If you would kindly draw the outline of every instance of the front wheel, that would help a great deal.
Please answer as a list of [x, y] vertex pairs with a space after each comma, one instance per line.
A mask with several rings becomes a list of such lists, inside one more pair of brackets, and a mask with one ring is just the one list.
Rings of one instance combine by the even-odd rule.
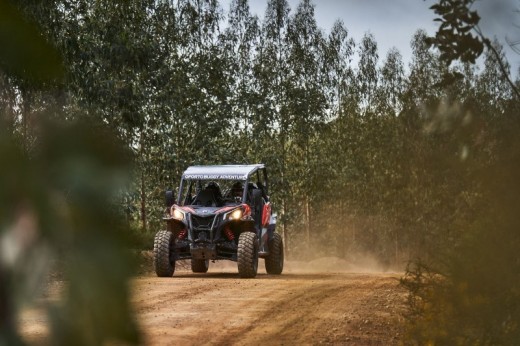
[[157, 233], [154, 240], [154, 265], [155, 271], [158, 277], [171, 277], [175, 270], [175, 261], [174, 240], [174, 236], [171, 232], [163, 230], [158, 232]]
[[256, 234], [251, 232], [244, 232], [240, 234], [238, 245], [238, 251], [237, 256], [238, 268], [239, 276], [243, 278], [253, 278], [257, 275], [258, 265], [258, 239]]
[[191, 264], [192, 272], [195, 273], [207, 273], [207, 272], [209, 268], [209, 259], [203, 260], [205, 259], [193, 259], [191, 260]]
[[265, 259], [265, 263], [266, 273], [271, 274], [278, 275], [282, 273], [284, 264], [284, 258], [283, 241], [281, 237], [278, 233], [273, 233], [273, 239], [270, 241], [269, 246], [270, 253]]

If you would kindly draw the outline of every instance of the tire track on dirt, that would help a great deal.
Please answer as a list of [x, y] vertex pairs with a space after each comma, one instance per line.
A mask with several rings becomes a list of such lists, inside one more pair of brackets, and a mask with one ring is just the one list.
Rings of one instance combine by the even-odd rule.
[[[295, 332], [303, 329], [307, 329], [313, 325], [315, 317], [313, 317], [312, 310], [319, 309], [320, 301], [325, 297], [332, 294], [338, 288], [327, 283], [310, 287], [303, 285], [296, 290], [289, 293], [285, 292], [283, 295], [272, 302], [274, 306], [271, 307], [260, 316], [252, 321], [251, 325], [242, 330], [236, 331], [225, 336], [216, 342], [218, 344], [257, 344], [289, 343], [302, 344], [302, 342]], [[310, 340], [303, 340], [303, 343], [309, 343]]]
[[[290, 345], [299, 344], [396, 345], [401, 340], [398, 336], [401, 332], [395, 316], [402, 316], [406, 293], [398, 285], [399, 274], [355, 274], [343, 273], [335, 274], [290, 272], [282, 275], [268, 275], [260, 272], [255, 279], [239, 279], [234, 268], [223, 272], [210, 272], [206, 274], [195, 274], [180, 270], [171, 278], [158, 278], [151, 274], [133, 279], [131, 283], [132, 291], [131, 301], [142, 332], [144, 345]], [[37, 309], [25, 313], [21, 318], [20, 322], [26, 338], [39, 344], [47, 344], [48, 326], [44, 311]], [[53, 294], [45, 299], [51, 299], [58, 290], [52, 289]]]
[[136, 288], [134, 300], [137, 314], [144, 332], [146, 344], [175, 344], [179, 343], [196, 344], [205, 339], [202, 335], [206, 331], [211, 333], [220, 328], [215, 325], [220, 317], [219, 312], [229, 306], [236, 306], [237, 302], [233, 297], [248, 280], [239, 280], [235, 274], [230, 274], [182, 275], [168, 279], [146, 278], [136, 280], [135, 284]]
[[393, 325], [392, 313], [384, 308], [388, 301], [401, 303], [405, 299], [399, 295], [387, 296], [386, 291], [396, 293], [397, 289], [397, 276], [384, 274], [286, 274], [279, 276], [260, 274], [253, 280], [238, 279], [235, 273], [209, 273], [204, 275], [184, 274], [166, 279], [148, 277], [137, 279], [134, 283], [134, 303], [144, 334], [146, 344], [161, 345], [185, 344], [190, 345], [253, 345], [262, 344], [273, 345], [314, 344], [322, 342], [359, 345], [382, 344], [395, 344], [388, 327]]
[[363, 328], [363, 323], [371, 320], [370, 311], [366, 312], [365, 305], [374, 303], [373, 296], [385, 286], [394, 289], [398, 282], [387, 282], [380, 284], [381, 278], [373, 279], [368, 276], [350, 279], [344, 276], [321, 276], [317, 275], [310, 283], [296, 279], [300, 284], [291, 292], [286, 292], [275, 298], [276, 304], [252, 321], [248, 327], [238, 331], [225, 333], [223, 337], [215, 341], [214, 344], [229, 344], [252, 345], [265, 344], [269, 345], [308, 344], [314, 344], [321, 342], [346, 343], [357, 340], [356, 344], [369, 344], [373, 335]]

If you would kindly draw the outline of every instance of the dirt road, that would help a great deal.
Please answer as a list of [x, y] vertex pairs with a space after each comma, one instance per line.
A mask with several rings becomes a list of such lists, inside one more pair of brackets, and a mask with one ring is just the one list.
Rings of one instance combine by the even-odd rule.
[[[387, 345], [398, 344], [402, 333], [399, 326], [404, 308], [405, 293], [398, 286], [399, 274], [377, 273], [320, 273], [314, 270], [297, 269], [288, 264], [287, 269], [281, 276], [267, 275], [262, 269], [256, 279], [239, 279], [232, 262], [227, 262], [231, 265], [213, 265], [208, 274], [196, 274], [179, 269], [172, 278], [156, 278], [152, 273], [136, 278], [133, 283], [133, 303], [144, 334], [144, 340], [146, 345], [293, 345], [326, 344], [357, 345]], [[29, 339], [42, 341], [45, 333], [41, 326], [44, 322], [35, 315], [25, 314], [25, 333]]]

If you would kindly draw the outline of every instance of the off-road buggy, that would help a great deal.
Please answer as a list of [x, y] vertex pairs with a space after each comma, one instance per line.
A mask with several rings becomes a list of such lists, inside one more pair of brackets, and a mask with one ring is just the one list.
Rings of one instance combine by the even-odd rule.
[[166, 191], [167, 210], [165, 218], [167, 229], [157, 232], [154, 242], [154, 265], [156, 274], [160, 277], [171, 277], [175, 270], [176, 261], [190, 259], [192, 271], [196, 273], [204, 273], [208, 271], [210, 260], [229, 260], [237, 262], [239, 275], [244, 278], [251, 278], [257, 275], [259, 257], [265, 258], [265, 267], [268, 274], [282, 274], [284, 259], [283, 245], [281, 236], [275, 232], [276, 218], [271, 209], [268, 192], [268, 181], [267, 170], [263, 164], [247, 165], [195, 166], [189, 167], [182, 175], [179, 189], [176, 200], [172, 191]]

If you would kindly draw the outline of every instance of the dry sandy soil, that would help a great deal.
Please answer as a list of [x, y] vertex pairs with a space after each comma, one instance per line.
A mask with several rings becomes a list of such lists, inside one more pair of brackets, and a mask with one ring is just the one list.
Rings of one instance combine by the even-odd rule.
[[[329, 258], [304, 264], [292, 262], [286, 263], [286, 269], [281, 276], [267, 275], [261, 260], [259, 275], [254, 279], [239, 279], [234, 262], [219, 262], [210, 264], [210, 271], [206, 274], [194, 274], [183, 268], [178, 268], [173, 278], [157, 278], [150, 272], [134, 279], [132, 301], [144, 335], [145, 345], [305, 345], [324, 344], [347, 345], [395, 345], [401, 342], [405, 292], [398, 285], [399, 273], [385, 273], [362, 270], [355, 272], [338, 272], [337, 268], [347, 268], [340, 260]], [[47, 330], [44, 312], [36, 310], [27, 310], [22, 314], [21, 325], [23, 333], [29, 342], [46, 344]], [[59, 284], [49, 286], [51, 290], [60, 291]], [[56, 297], [56, 292], [51, 292], [48, 297]]]

